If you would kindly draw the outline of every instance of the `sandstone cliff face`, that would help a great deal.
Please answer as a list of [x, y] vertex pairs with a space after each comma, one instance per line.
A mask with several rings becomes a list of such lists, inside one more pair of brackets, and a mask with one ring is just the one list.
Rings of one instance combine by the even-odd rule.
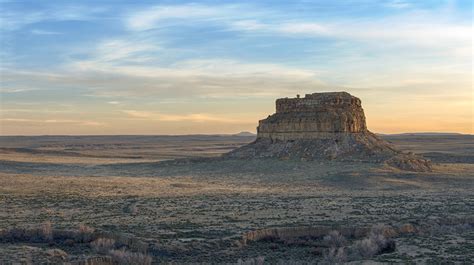
[[237, 149], [223, 156], [229, 158], [257, 158], [274, 157], [282, 159], [293, 159], [310, 160], [333, 159], [359, 161], [367, 161], [384, 162], [388, 165], [404, 170], [417, 171], [428, 171], [432, 168], [429, 161], [412, 154], [404, 154], [387, 142], [381, 139], [367, 129], [365, 116], [360, 99], [345, 92], [333, 92], [331, 93], [320, 93], [308, 94], [303, 98], [285, 98], [276, 100], [276, 113], [265, 119], [259, 121], [257, 138], [255, 142]]
[[327, 139], [333, 138], [334, 133], [357, 133], [367, 131], [365, 116], [362, 108], [360, 99], [356, 98], [345, 92], [338, 92], [334, 93], [320, 93], [308, 94], [304, 98], [280, 99], [276, 100], [276, 113], [263, 120], [259, 120], [259, 125], [257, 129], [258, 134], [258, 138], [265, 138], [273, 140], [317, 139]]

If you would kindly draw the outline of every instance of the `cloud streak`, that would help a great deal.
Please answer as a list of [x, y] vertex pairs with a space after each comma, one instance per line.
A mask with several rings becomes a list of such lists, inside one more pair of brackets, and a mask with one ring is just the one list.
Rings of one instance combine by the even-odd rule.
[[63, 33], [55, 31], [50, 31], [37, 29], [33, 29], [32, 31], [31, 29], [31, 33], [35, 35], [59, 35]]
[[152, 29], [158, 27], [160, 22], [171, 19], [179, 20], [208, 19], [210, 18], [215, 19], [221, 17], [230, 10], [226, 7], [216, 7], [194, 4], [186, 4], [182, 5], [155, 6], [142, 11], [134, 12], [126, 17], [125, 22], [126, 27], [131, 30], [140, 31]]
[[448, 55], [468, 56], [472, 55], [471, 47], [472, 39], [472, 26], [468, 23], [461, 24], [457, 21], [443, 20], [436, 16], [422, 12], [415, 12], [411, 13], [375, 19], [357, 20], [346, 20], [334, 22], [328, 21], [321, 22], [303, 21], [279, 22], [268, 23], [257, 21], [239, 21], [235, 22], [231, 25], [231, 29], [252, 32], [280, 34], [292, 37], [322, 38], [346, 41], [351, 41], [362, 42], [379, 47], [383, 47], [385, 51], [396, 50], [402, 47], [418, 50], [424, 53], [429, 53], [435, 50], [440, 50], [447, 51]]
[[[292, 14], [289, 10], [287, 14], [264, 11], [254, 7], [238, 5], [209, 5], [191, 4], [154, 6], [145, 10], [132, 12], [125, 17], [124, 25], [131, 30], [143, 31], [166, 25], [165, 21], [173, 21], [177, 23], [182, 23], [186, 22], [191, 24], [200, 23], [216, 24], [229, 30], [267, 34], [279, 34], [288, 36], [301, 37], [330, 38], [338, 40], [348, 40], [369, 42], [380, 45], [381, 41], [389, 48], [400, 45], [424, 48], [449, 48], [454, 49], [458, 46], [466, 47], [471, 46], [472, 38], [472, 27], [470, 21], [460, 21], [456, 18], [456, 14], [444, 7], [429, 11], [415, 8], [408, 1], [387, 1], [386, 6], [401, 10], [401, 13], [380, 17], [329, 19], [307, 18], [295, 19], [299, 14]], [[466, 51], [466, 49], [457, 49]]]
[[35, 125], [51, 125], [49, 124], [65, 125], [69, 124], [72, 125], [93, 126], [100, 126], [104, 125], [104, 123], [96, 122], [97, 121], [79, 120], [74, 120], [54, 119], [50, 119], [42, 120], [34, 119], [12, 118], [1, 118], [0, 121], [2, 124], [7, 125], [10, 123], [14, 124]]
[[[0, 30], [7, 31], [15, 31], [32, 24], [48, 21], [89, 21], [97, 18], [97, 16], [105, 11], [105, 9], [101, 7], [97, 7], [74, 5], [58, 6], [53, 4], [53, 6], [40, 10], [35, 10], [21, 11], [13, 9], [6, 9], [2, 10], [2, 14], [0, 17]], [[37, 30], [37, 33], [42, 31]], [[4, 4], [8, 6], [8, 3]]]
[[133, 118], [153, 121], [172, 122], [196, 122], [200, 123], [207, 122], [230, 123], [237, 123], [242, 122], [246, 123], [249, 121], [239, 121], [232, 118], [226, 117], [220, 117], [216, 115], [210, 114], [201, 113], [183, 114], [166, 114], [147, 111], [127, 110], [123, 110], [122, 112]]

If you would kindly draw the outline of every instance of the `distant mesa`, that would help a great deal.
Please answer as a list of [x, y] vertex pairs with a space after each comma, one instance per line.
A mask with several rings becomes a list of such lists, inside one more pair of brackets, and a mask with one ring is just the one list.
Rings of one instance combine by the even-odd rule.
[[240, 132], [236, 134], [234, 134], [234, 136], [249, 137], [254, 137], [257, 135], [251, 132], [245, 131], [241, 131], [243, 132]]
[[388, 135], [392, 136], [461, 136], [466, 134], [459, 133], [455, 133], [437, 132], [419, 132], [417, 133], [405, 133], [391, 134]]
[[318, 160], [366, 161], [383, 162], [391, 166], [405, 170], [414, 171], [431, 171], [431, 162], [417, 155], [402, 152], [367, 129], [365, 115], [359, 98], [353, 96], [346, 92], [330, 92], [328, 93], [319, 93], [307, 94], [302, 99], [299, 95], [295, 98], [282, 98], [276, 100], [276, 113], [269, 115], [266, 119], [260, 120], [257, 129], [257, 139], [253, 142], [230, 152], [224, 155], [225, 158], [240, 158], [244, 159], [273, 157], [283, 159]]

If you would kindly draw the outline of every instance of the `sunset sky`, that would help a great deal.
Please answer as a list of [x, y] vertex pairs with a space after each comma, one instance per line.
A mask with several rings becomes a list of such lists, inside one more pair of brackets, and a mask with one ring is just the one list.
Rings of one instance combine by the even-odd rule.
[[460, 1], [349, 0], [345, 1], [168, 1], [48, 1], [0, 0], [0, 134], [5, 135], [70, 134], [174, 134], [255, 132], [258, 120], [274, 112], [276, 98], [308, 93], [330, 91], [346, 91], [361, 98], [370, 130], [380, 133], [421, 132], [451, 132], [474, 133], [472, 49], [472, 5], [470, 0]]

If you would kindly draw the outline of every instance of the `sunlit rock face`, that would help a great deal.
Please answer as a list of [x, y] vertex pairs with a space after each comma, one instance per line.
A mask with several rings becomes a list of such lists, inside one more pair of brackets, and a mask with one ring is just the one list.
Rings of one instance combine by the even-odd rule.
[[260, 158], [269, 158], [309, 160], [324, 160], [361, 161], [380, 162], [403, 170], [418, 171], [431, 171], [431, 163], [419, 156], [403, 153], [387, 142], [378, 137], [367, 129], [365, 115], [359, 98], [353, 96], [346, 92], [331, 92], [329, 93], [318, 93], [308, 94], [303, 98], [284, 98], [276, 100], [276, 112], [265, 119], [259, 121], [257, 139], [253, 142], [224, 155], [223, 158], [241, 158], [245, 159]]
[[258, 134], [258, 138], [265, 138], [273, 140], [319, 139], [330, 138], [334, 137], [334, 134], [345, 133], [359, 133], [367, 131], [365, 116], [359, 99], [345, 92], [335, 92], [333, 93], [320, 93], [308, 94], [303, 98], [284, 98], [276, 100], [276, 113], [263, 120], [259, 121], [259, 125], [257, 129]]

